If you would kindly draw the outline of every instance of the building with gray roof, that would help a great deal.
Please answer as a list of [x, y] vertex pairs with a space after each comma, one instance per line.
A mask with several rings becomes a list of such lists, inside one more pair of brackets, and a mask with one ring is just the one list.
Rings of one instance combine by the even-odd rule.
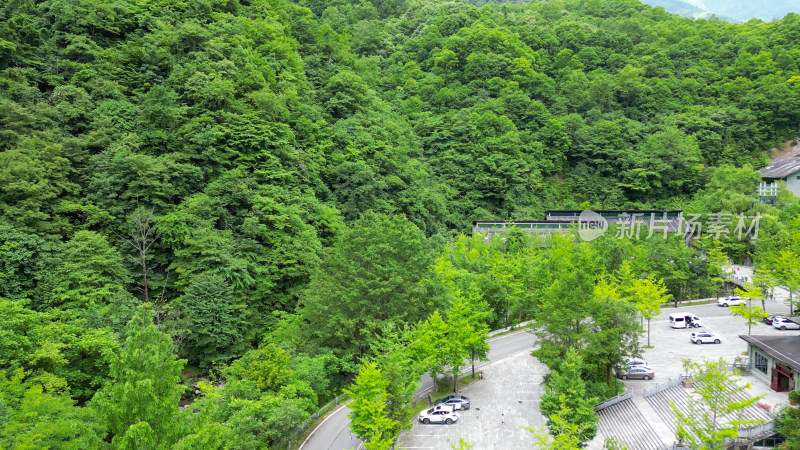
[[751, 374], [764, 380], [773, 391], [784, 392], [800, 388], [800, 335], [781, 336], [767, 335], [740, 335], [739, 337], [747, 342], [749, 358], [748, 367]]
[[[769, 165], [759, 170], [761, 176], [765, 183], [761, 186], [768, 186], [777, 181], [782, 180], [786, 182], [786, 188], [800, 198], [800, 146], [796, 146], [793, 150], [772, 160]], [[758, 189], [762, 191], [763, 187]]]

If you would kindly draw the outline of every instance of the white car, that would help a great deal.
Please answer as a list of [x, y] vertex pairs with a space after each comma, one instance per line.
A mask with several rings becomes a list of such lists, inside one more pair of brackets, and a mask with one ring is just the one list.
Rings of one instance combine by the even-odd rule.
[[783, 317], [777, 318], [774, 318], [772, 323], [773, 327], [781, 330], [794, 329], [800, 329], [800, 324], [792, 321], [787, 318]]
[[731, 297], [727, 297], [718, 299], [717, 302], [718, 306], [725, 307], [732, 306], [736, 306], [746, 304], [746, 301], [739, 297], [733, 296]]
[[640, 358], [630, 357], [625, 357], [625, 362], [628, 367], [647, 366], [648, 366], [648, 362]]
[[421, 423], [428, 424], [432, 423], [451, 424], [458, 420], [458, 416], [453, 409], [454, 408], [444, 405], [438, 405], [435, 407], [424, 410], [419, 414], [418, 419]]
[[698, 332], [693, 332], [691, 335], [690, 340], [696, 344], [709, 343], [713, 343], [718, 344], [721, 342], [720, 338], [716, 335], [712, 333], [704, 331], [700, 331]]

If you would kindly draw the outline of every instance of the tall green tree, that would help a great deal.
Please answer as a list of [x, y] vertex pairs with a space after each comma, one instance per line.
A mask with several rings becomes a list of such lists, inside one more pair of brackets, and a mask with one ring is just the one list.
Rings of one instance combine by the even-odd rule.
[[417, 335], [409, 328], [397, 329], [385, 330], [381, 338], [373, 342], [373, 350], [377, 366], [381, 371], [381, 375], [386, 382], [386, 417], [391, 420], [393, 425], [390, 433], [397, 435], [411, 426], [407, 419], [413, 413], [414, 395], [420, 384], [420, 379], [426, 368], [425, 363], [428, 359], [423, 346], [416, 342]]
[[667, 293], [667, 289], [664, 285], [662, 280], [654, 280], [650, 278], [635, 280], [632, 288], [634, 301], [638, 310], [643, 318], [647, 320], [648, 346], [650, 346], [650, 320], [661, 312], [660, 305], [668, 301], [671, 295]]
[[45, 391], [41, 384], [28, 380], [24, 380], [24, 372], [20, 369], [10, 373], [8, 378], [5, 371], [0, 371], [0, 416], [3, 420], [0, 426], [0, 444], [5, 448], [63, 448], [67, 449], [98, 448], [102, 446], [99, 428], [89, 409], [75, 406], [74, 401], [66, 394]]
[[593, 368], [598, 380], [605, 383], [607, 396], [615, 395], [617, 388], [614, 370], [623, 365], [625, 356], [640, 354], [639, 338], [642, 331], [636, 317], [636, 306], [621, 296], [621, 287], [608, 277], [603, 277], [598, 280], [593, 292], [592, 307], [593, 333], [589, 336], [585, 353], [584, 366]]
[[117, 291], [122, 290], [127, 277], [121, 256], [102, 234], [90, 231], [79, 231], [68, 241], [62, 245], [59, 254], [60, 263], [52, 276], [52, 292], [47, 302], [48, 306], [57, 306], [78, 311], [86, 309], [92, 311], [108, 304]]
[[219, 275], [200, 274], [192, 280], [185, 294], [176, 301], [180, 311], [180, 326], [187, 331], [183, 343], [184, 351], [189, 361], [204, 368], [220, 365], [244, 353], [247, 349], [251, 334], [246, 318], [246, 307], [242, 304], [237, 304], [237, 298], [224, 278]]
[[730, 313], [743, 318], [748, 326], [748, 335], [750, 335], [752, 326], [761, 323], [764, 318], [769, 314], [761, 307], [753, 305], [753, 301], [758, 299], [763, 301], [764, 295], [759, 286], [752, 283], [746, 282], [743, 289], [735, 288], [735, 293], [745, 299], [746, 303], [741, 305], [735, 305], [730, 307]]
[[142, 306], [128, 324], [125, 331], [126, 336], [121, 352], [112, 359], [110, 367], [110, 382], [96, 393], [90, 404], [98, 413], [106, 438], [116, 447], [126, 448], [139, 442], [150, 447], [170, 446], [176, 442], [182, 431], [182, 419], [176, 406], [185, 387], [179, 384], [181, 371], [185, 362], [175, 357], [172, 339], [160, 331], [153, 322], [153, 311], [146, 306]]
[[776, 279], [782, 282], [789, 292], [788, 302], [790, 307], [790, 315], [794, 310], [800, 302], [800, 296], [796, 296], [800, 288], [800, 271], [792, 261], [795, 261], [798, 254], [792, 247], [783, 249], [768, 259], [769, 268], [771, 267]]
[[[540, 406], [542, 413], [551, 420], [548, 424], [551, 433], [557, 440], [559, 435], [565, 432], [578, 439], [580, 443], [585, 443], [592, 439], [597, 433], [597, 423], [599, 418], [593, 409], [598, 399], [587, 396], [585, 383], [582, 378], [583, 358], [576, 350], [570, 348], [559, 366], [552, 372], [546, 383], [545, 391]], [[552, 420], [553, 417], [563, 419], [565, 423], [560, 423]]]
[[367, 363], [362, 367], [351, 388], [344, 392], [354, 399], [349, 405], [352, 411], [349, 415], [351, 420], [350, 425], [351, 430], [364, 441], [365, 449], [385, 450], [390, 448], [396, 437], [391, 431], [393, 427], [392, 420], [386, 417], [386, 401], [388, 396], [386, 392], [387, 381], [383, 379], [380, 369], [373, 363]]
[[324, 251], [320, 268], [312, 277], [308, 293], [299, 312], [305, 323], [304, 332], [308, 348], [328, 348], [348, 363], [354, 364], [358, 359], [369, 355], [369, 342], [382, 333], [384, 325], [414, 323], [424, 317], [429, 309], [430, 293], [422, 281], [430, 277], [430, 267], [433, 261], [429, 245], [421, 231], [401, 216], [389, 216], [367, 211], [337, 239], [333, 247]]
[[551, 247], [542, 256], [544, 262], [543, 273], [549, 273], [553, 280], [549, 287], [543, 291], [535, 321], [535, 333], [540, 339], [540, 346], [533, 354], [550, 367], [554, 367], [566, 354], [569, 349], [582, 348], [592, 332], [590, 323], [591, 301], [596, 278], [597, 262], [590, 247], [586, 244], [574, 244], [570, 238], [557, 236], [550, 243]]

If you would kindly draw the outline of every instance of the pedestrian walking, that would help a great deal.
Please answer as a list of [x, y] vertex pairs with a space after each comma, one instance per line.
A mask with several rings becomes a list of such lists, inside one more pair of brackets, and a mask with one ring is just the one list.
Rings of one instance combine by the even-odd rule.
[[501, 426], [504, 426], [505, 424], [504, 414], [501, 414]]

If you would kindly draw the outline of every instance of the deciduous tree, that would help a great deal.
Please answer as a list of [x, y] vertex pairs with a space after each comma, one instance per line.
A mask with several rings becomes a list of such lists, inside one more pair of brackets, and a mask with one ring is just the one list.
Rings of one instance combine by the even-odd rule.
[[391, 323], [400, 324], [414, 323], [424, 317], [428, 310], [428, 289], [420, 282], [430, 276], [431, 254], [423, 233], [414, 225], [401, 216], [389, 216], [369, 211], [364, 214], [338, 238], [334, 246], [324, 252], [320, 269], [312, 277], [308, 295], [303, 302], [301, 314], [305, 324], [306, 345], [332, 349], [336, 355], [351, 363], [369, 355], [369, 342], [381, 334], [384, 326]]
[[172, 341], [169, 336], [159, 331], [153, 322], [153, 311], [143, 305], [126, 326], [126, 338], [119, 355], [112, 359], [110, 370], [111, 381], [96, 393], [90, 405], [98, 412], [106, 437], [115, 445], [131, 445], [135, 442], [147, 442], [154, 446], [170, 446], [176, 442], [182, 431], [182, 425], [177, 406], [184, 387], [179, 384], [181, 370], [185, 362], [175, 356]]
[[764, 295], [760, 287], [752, 283], [746, 282], [743, 289], [735, 288], [735, 293], [746, 300], [746, 304], [730, 306], [730, 310], [731, 314], [741, 317], [744, 319], [748, 327], [748, 335], [750, 335], [752, 326], [762, 323], [762, 319], [768, 316], [768, 313], [761, 307], [753, 305], [753, 301], [757, 299], [763, 300]]
[[646, 319], [648, 324], [647, 330], [648, 336], [648, 346], [650, 346], [650, 320], [661, 312], [660, 305], [668, 301], [671, 295], [667, 293], [667, 289], [664, 285], [662, 280], [655, 280], [650, 278], [635, 280], [633, 284], [633, 296], [636, 306], [642, 317]]
[[[553, 436], [558, 440], [558, 435], [564, 433], [582, 443], [587, 442], [593, 438], [597, 431], [596, 425], [599, 418], [593, 409], [598, 399], [587, 397], [586, 387], [582, 377], [583, 359], [575, 349], [569, 349], [562, 362], [554, 369], [546, 383], [545, 393], [542, 397], [540, 406], [543, 414], [552, 419], [548, 424]], [[551, 418], [556, 416], [557, 420]]]
[[713, 450], [727, 448], [727, 441], [738, 436], [738, 429], [743, 426], [752, 426], [764, 421], [759, 419], [753, 420], [743, 418], [741, 412], [746, 408], [756, 403], [763, 396], [735, 395], [746, 390], [746, 387], [737, 384], [737, 377], [727, 369], [725, 361], [721, 359], [717, 361], [707, 361], [700, 363], [689, 363], [695, 385], [692, 401], [688, 401], [688, 411], [681, 411], [672, 401], [672, 409], [678, 424], [677, 435], [680, 443], [687, 444], [694, 448]]
[[386, 450], [390, 448], [396, 437], [391, 431], [394, 427], [392, 420], [386, 417], [386, 401], [388, 396], [386, 392], [387, 382], [383, 378], [380, 370], [375, 363], [366, 363], [362, 368], [350, 389], [344, 391], [354, 399], [349, 405], [352, 411], [349, 415], [351, 420], [350, 427], [352, 431], [364, 441], [365, 448], [372, 450]]

